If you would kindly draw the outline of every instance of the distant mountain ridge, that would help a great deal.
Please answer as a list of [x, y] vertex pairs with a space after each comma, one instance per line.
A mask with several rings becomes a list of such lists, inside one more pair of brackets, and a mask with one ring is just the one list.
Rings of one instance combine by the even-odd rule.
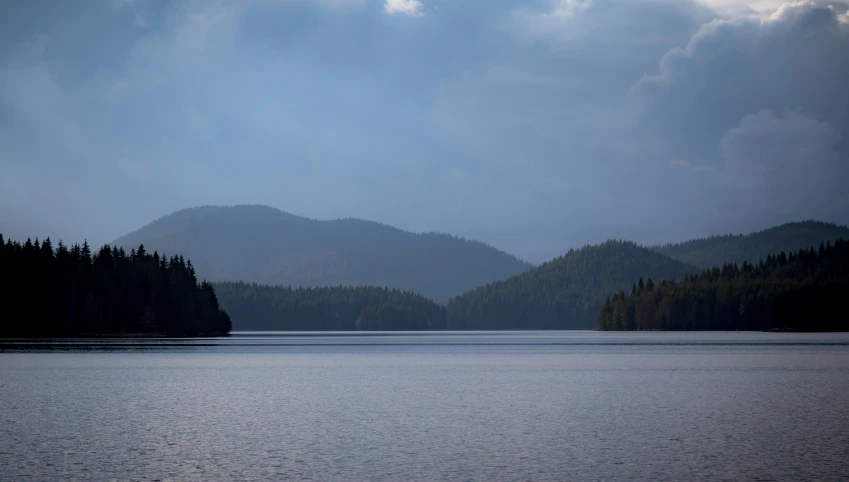
[[375, 222], [353, 219], [323, 221], [302, 217], [263, 205], [240, 205], [236, 206], [205, 206], [181, 210], [158, 219], [145, 226], [114, 241], [128, 250], [143, 244], [149, 252], [156, 250], [161, 254], [180, 253], [192, 259], [200, 277], [213, 281], [243, 281], [277, 285], [307, 286], [374, 285], [414, 291], [436, 300], [444, 300], [480, 285], [503, 279], [530, 269], [532, 265], [486, 244], [439, 233], [413, 233]]
[[677, 243], [671, 243], [649, 247], [654, 251], [705, 269], [726, 264], [758, 263], [769, 255], [783, 252], [792, 252], [812, 247], [816, 247], [827, 241], [834, 241], [840, 238], [849, 239], [849, 228], [831, 223], [809, 220], [805, 221], [788, 223], [761, 231], [748, 234], [714, 236]]
[[505, 280], [483, 286], [452, 299], [447, 306], [448, 329], [593, 329], [597, 327], [598, 313], [607, 297], [620, 290], [629, 289], [641, 278], [678, 280], [688, 274], [700, 272], [698, 268], [673, 259], [631, 242], [609, 240], [604, 243], [570, 251], [564, 255], [528, 271]]

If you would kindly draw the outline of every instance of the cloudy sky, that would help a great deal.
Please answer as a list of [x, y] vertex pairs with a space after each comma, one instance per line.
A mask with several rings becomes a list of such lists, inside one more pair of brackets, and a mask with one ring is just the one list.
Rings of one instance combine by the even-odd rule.
[[784, 2], [772, 0], [233, 0], [108, 0], [71, 2], [35, 0], [0, 4], [0, 233], [17, 237], [35, 236], [107, 242], [169, 212], [196, 205], [258, 203], [315, 218], [359, 217], [415, 231], [442, 231], [482, 240], [537, 263], [573, 247], [613, 237], [649, 243], [729, 232], [748, 232], [784, 222], [812, 218], [849, 224], [849, 16], [846, 3], [831, 1]]

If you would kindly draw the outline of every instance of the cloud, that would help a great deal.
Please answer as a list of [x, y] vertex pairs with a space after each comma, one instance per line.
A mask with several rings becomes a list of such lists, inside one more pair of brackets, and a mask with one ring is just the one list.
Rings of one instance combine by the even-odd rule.
[[593, 4], [593, 0], [559, 0], [556, 4], [553, 10], [549, 13], [545, 13], [546, 16], [558, 18], [572, 18], [578, 13], [582, 12], [590, 8]]
[[799, 219], [838, 214], [846, 195], [846, 187], [849, 183], [849, 158], [842, 156], [836, 149], [840, 137], [832, 125], [796, 111], [786, 111], [780, 116], [768, 109], [743, 117], [737, 126], [729, 130], [720, 142], [725, 180], [729, 185], [745, 190], [745, 196], [740, 200], [739, 209], [747, 210]]
[[[15, 210], [11, 218], [36, 220], [106, 241], [168, 212], [195, 204], [264, 203], [312, 217], [354, 216], [373, 219], [409, 229], [447, 231], [486, 241], [534, 261], [542, 261], [573, 246], [619, 236], [653, 242], [765, 227], [801, 216], [849, 222], [849, 195], [838, 201], [849, 145], [849, 119], [845, 8], [838, 4], [735, 2], [735, 9], [687, 0], [489, 0], [484, 2], [352, 0], [140, 1], [119, 11], [106, 2], [61, 10], [0, 10], [18, 29], [0, 29], [0, 204]], [[56, 208], [23, 209], [16, 206], [61, 195], [67, 202]], [[402, 30], [387, 14], [433, 17]], [[127, 28], [143, 12], [147, 28]]]
[[849, 98], [844, 91], [849, 82], [849, 29], [839, 23], [834, 9], [810, 3], [801, 2], [784, 5], [767, 18], [719, 19], [703, 25], [692, 37], [684, 48], [673, 48], [661, 58], [659, 73], [645, 76], [630, 89], [634, 97], [644, 104], [646, 130], [666, 138], [674, 156], [687, 158], [695, 163], [715, 163], [719, 158], [719, 141], [726, 131], [745, 115], [765, 109], [776, 111], [795, 109], [810, 113], [839, 129], [849, 128]]
[[807, 183], [822, 187], [824, 182], [845, 170], [845, 162], [837, 162], [839, 157], [834, 149], [837, 143], [836, 131], [832, 126], [796, 111], [787, 111], [781, 117], [767, 108], [757, 113], [744, 116], [738, 125], [729, 130], [721, 140], [720, 145], [726, 171], [731, 174], [732, 182], [759, 187], [777, 187], [785, 193]]
[[390, 14], [402, 14], [414, 17], [421, 16], [422, 14], [421, 9], [422, 5], [419, 0], [386, 0], [384, 7], [384, 11]]
[[841, 0], [699, 0], [699, 3], [703, 4], [727, 16], [751, 16], [768, 17], [786, 5], [806, 3], [835, 9], [839, 11], [845, 10], [845, 1]]

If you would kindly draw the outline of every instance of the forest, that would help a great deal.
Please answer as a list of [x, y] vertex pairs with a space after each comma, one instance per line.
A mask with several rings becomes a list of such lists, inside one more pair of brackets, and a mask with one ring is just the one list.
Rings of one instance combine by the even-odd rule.
[[87, 243], [67, 247], [60, 241], [55, 250], [49, 238], [41, 242], [28, 240], [23, 244], [4, 239], [0, 234], [0, 303], [3, 307], [0, 317], [0, 337], [68, 337], [110, 335], [189, 336], [193, 337], [227, 335], [232, 327], [227, 313], [219, 308], [215, 290], [209, 282], [198, 282], [192, 263], [179, 256], [168, 258], [157, 253], [148, 254], [143, 245], [127, 253], [121, 248], [105, 245], [94, 254]]
[[606, 297], [629, 286], [641, 276], [651, 276], [657, 279], [680, 279], [689, 273], [699, 272], [697, 268], [659, 254], [630, 242], [608, 240], [604, 243], [570, 251], [566, 254], [518, 276], [484, 286], [452, 299], [447, 306], [448, 328], [453, 330], [520, 329], [595, 329], [599, 310]]
[[608, 298], [599, 313], [598, 323], [601, 330], [738, 330], [849, 331], [849, 322], [844, 309], [846, 297], [849, 293], [849, 242], [841, 240], [820, 245], [819, 249], [804, 249], [787, 254], [783, 251], [776, 255], [770, 255], [758, 263], [727, 264], [707, 270], [698, 275], [689, 275], [679, 282], [665, 281], [658, 283], [641, 279], [628, 292], [622, 291]]
[[427, 298], [411, 292], [370, 286], [348, 286], [297, 288], [238, 282], [223, 282], [214, 284], [222, 305], [234, 317], [234, 330], [286, 331], [403, 330], [438, 330], [446, 328], [445, 308]]
[[[236, 331], [411, 330], [590, 329], [619, 330], [849, 330], [849, 326], [829, 313], [849, 290], [849, 249], [845, 240], [820, 244], [820, 248], [768, 255], [758, 262], [728, 263], [705, 271], [631, 242], [611, 241], [575, 250], [521, 274], [478, 287], [441, 304], [421, 294], [408, 290], [370, 286], [293, 287], [241, 282], [199, 282], [193, 263], [181, 257], [150, 254], [142, 244], [128, 253], [120, 247], [106, 245], [93, 253], [88, 244], [54, 247], [50, 240], [17, 242], [0, 238], [0, 299], [6, 308], [0, 316], [0, 337], [41, 337], [133, 334], [155, 336], [214, 336]], [[731, 236], [696, 240], [686, 245], [667, 245], [662, 249], [682, 255], [751, 256], [776, 243], [797, 242], [812, 236], [829, 236], [837, 226], [808, 222], [781, 226], [748, 239]]]

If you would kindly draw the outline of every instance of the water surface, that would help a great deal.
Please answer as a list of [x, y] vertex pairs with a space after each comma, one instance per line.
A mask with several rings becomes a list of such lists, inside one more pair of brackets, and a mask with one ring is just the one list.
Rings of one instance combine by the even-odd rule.
[[0, 479], [153, 480], [291, 479], [336, 480], [842, 480], [849, 472], [849, 334], [721, 333], [490, 332], [486, 333], [353, 333], [241, 334], [223, 339], [139, 340], [13, 340], [0, 342]]

